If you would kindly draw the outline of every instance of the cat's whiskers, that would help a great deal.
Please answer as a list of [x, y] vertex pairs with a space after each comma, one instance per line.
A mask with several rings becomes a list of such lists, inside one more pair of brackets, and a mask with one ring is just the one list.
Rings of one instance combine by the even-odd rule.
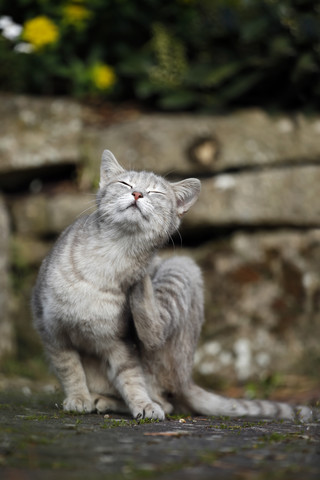
[[86, 226], [87, 222], [91, 215], [91, 213], [93, 213], [96, 208], [96, 200], [91, 200], [87, 203], [91, 204], [89, 206], [77, 215], [76, 219], [78, 219], [83, 216], [88, 212], [88, 217], [85, 222], [84, 227]]
[[155, 210], [154, 206], [150, 203], [145, 203], [143, 207], [144, 213], [148, 215], [154, 214]]
[[89, 227], [94, 221], [94, 216], [93, 218], [92, 214], [89, 214], [87, 217], [83, 227], [84, 229], [87, 225], [88, 223]]
[[96, 202], [93, 203], [88, 207], [82, 211], [82, 212], [78, 214], [76, 218], [78, 218], [82, 216], [87, 212], [95, 207], [96, 207]]
[[170, 234], [169, 232], [168, 235], [168, 236], [172, 244], [174, 251], [176, 248], [173, 238]]
[[100, 213], [97, 218], [96, 220], [99, 222], [105, 217], [108, 215], [108, 212], [101, 212], [103, 213], [98, 212]]
[[183, 243], [183, 241], [182, 236], [178, 228], [177, 227], [176, 232], [180, 240], [180, 246], [182, 249]]

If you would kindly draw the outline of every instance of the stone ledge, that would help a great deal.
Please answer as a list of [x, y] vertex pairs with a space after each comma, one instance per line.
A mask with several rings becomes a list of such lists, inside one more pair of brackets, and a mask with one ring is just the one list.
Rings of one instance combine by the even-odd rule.
[[198, 201], [186, 216], [186, 224], [191, 228], [202, 226], [232, 225], [241, 226], [264, 226], [320, 226], [320, 207], [319, 200], [320, 168], [316, 166], [295, 166], [283, 169], [273, 169], [248, 173], [221, 175], [202, 181], [202, 191]]
[[50, 98], [36, 98], [23, 96], [1, 95], [0, 100], [0, 154], [1, 158], [0, 169], [0, 174], [18, 170], [33, 168], [45, 165], [57, 164], [67, 162], [79, 162], [81, 155], [80, 143], [82, 131], [82, 108], [80, 104], [70, 100]]
[[241, 111], [226, 115], [206, 116], [190, 114], [144, 114], [138, 111], [135, 116], [125, 115], [114, 124], [110, 124], [107, 118], [95, 124], [88, 120], [95, 114], [91, 109], [73, 100], [54, 98], [37, 98], [24, 96], [0, 95], [0, 113], [2, 120], [0, 126], [0, 152], [1, 156], [0, 173], [68, 162], [98, 165], [103, 149], [108, 148], [129, 168], [153, 170], [159, 174], [186, 175], [194, 175], [214, 173], [227, 170], [287, 164], [320, 163], [320, 146], [318, 140], [320, 129], [320, 116], [309, 118], [300, 114], [292, 117], [283, 114], [273, 117], [258, 109]]
[[318, 140], [320, 129], [320, 118], [309, 119], [301, 115], [294, 119], [283, 115], [274, 118], [259, 110], [246, 110], [223, 116], [201, 116], [186, 114], [168, 115], [162, 114], [142, 115], [136, 119], [103, 128], [88, 129], [86, 141], [90, 157], [99, 158], [104, 147], [112, 150], [119, 160], [128, 168], [153, 170], [161, 174], [182, 175], [194, 175], [219, 172], [231, 169], [240, 169], [257, 166], [262, 167], [286, 164], [305, 164], [309, 162], [320, 162], [320, 146]]

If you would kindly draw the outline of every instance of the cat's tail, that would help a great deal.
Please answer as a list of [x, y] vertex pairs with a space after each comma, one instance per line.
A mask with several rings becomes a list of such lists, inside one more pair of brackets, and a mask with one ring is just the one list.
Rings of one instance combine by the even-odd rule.
[[184, 392], [183, 397], [185, 403], [195, 414], [210, 416], [219, 416], [219, 415], [236, 417], [241, 416], [259, 417], [266, 418], [293, 419], [298, 419], [305, 422], [312, 420], [313, 416], [312, 410], [305, 406], [292, 406], [288, 404], [266, 400], [256, 400], [236, 399], [228, 398], [209, 392], [192, 383]]

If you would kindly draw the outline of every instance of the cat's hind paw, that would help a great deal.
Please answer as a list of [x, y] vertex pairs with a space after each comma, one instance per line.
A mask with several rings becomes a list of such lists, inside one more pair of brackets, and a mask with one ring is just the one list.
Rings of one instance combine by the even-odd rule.
[[104, 413], [109, 411], [112, 412], [125, 413], [129, 413], [128, 408], [124, 403], [124, 402], [118, 399], [110, 397], [92, 393], [91, 396], [93, 402], [96, 410], [99, 413]]
[[66, 398], [63, 402], [63, 409], [66, 411], [82, 413], [89, 413], [96, 409], [95, 408], [92, 401], [90, 396], [88, 396], [81, 394], [77, 394], [79, 395], [71, 395], [67, 397]]
[[150, 402], [141, 407], [134, 408], [132, 413], [133, 413], [134, 418], [137, 420], [146, 419], [146, 418], [150, 419], [159, 420], [164, 420], [165, 416], [165, 414], [162, 408], [158, 404], [154, 402]]

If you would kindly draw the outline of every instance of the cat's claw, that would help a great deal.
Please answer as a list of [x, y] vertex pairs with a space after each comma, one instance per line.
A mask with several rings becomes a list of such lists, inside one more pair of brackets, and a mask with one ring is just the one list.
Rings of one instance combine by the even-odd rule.
[[135, 408], [133, 412], [133, 415], [136, 420], [146, 419], [145, 418], [157, 420], [164, 420], [165, 416], [165, 414], [162, 408], [156, 403], [152, 402], [145, 405], [141, 408]]
[[88, 397], [84, 395], [78, 394], [80, 395], [76, 395], [68, 396], [63, 402], [63, 409], [66, 411], [71, 411], [81, 413], [88, 413], [92, 412], [95, 408], [91, 399], [91, 397]]

